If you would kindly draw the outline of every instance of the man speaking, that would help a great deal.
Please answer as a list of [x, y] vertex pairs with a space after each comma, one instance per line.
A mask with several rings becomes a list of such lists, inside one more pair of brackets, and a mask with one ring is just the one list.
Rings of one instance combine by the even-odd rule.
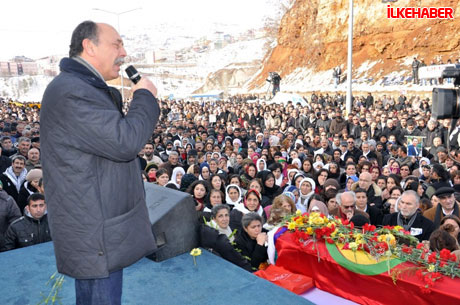
[[152, 233], [146, 207], [140, 167], [136, 158], [138, 153], [150, 137], [159, 118], [159, 108], [156, 98], [156, 87], [145, 77], [132, 87], [133, 97], [129, 112], [124, 116], [121, 110], [122, 101], [119, 92], [107, 85], [106, 81], [117, 78], [126, 53], [121, 37], [114, 28], [108, 25], [86, 21], [77, 26], [72, 35], [69, 56], [60, 62], [61, 73], [49, 84], [44, 94], [41, 111], [41, 145], [43, 154], [42, 161], [45, 193], [49, 211], [49, 222], [59, 272], [75, 278], [77, 304], [121, 304], [123, 269], [155, 250], [156, 246]]

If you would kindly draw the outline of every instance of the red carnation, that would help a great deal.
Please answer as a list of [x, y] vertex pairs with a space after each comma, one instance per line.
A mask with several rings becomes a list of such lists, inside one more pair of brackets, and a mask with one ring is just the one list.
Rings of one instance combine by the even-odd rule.
[[446, 250], [445, 248], [441, 250], [440, 253], [440, 258], [444, 260], [448, 260], [450, 259], [450, 255], [451, 253], [447, 248]]
[[411, 254], [412, 252], [412, 248], [407, 246], [408, 245], [403, 245], [401, 250], [403, 250], [401, 251], [407, 254]]
[[432, 252], [428, 257], [428, 262], [431, 263], [436, 263], [437, 259], [436, 256], [436, 252]]
[[424, 245], [423, 243], [419, 243], [416, 247], [417, 249], [421, 249], [425, 246]]

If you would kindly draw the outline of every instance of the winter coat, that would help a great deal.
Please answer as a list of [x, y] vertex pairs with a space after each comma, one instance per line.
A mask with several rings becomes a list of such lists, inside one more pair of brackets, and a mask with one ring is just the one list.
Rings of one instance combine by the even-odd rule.
[[156, 100], [149, 90], [141, 89], [134, 92], [129, 112], [124, 116], [113, 97], [113, 91], [100, 79], [84, 66], [72, 59], [65, 58], [60, 62], [61, 72], [48, 86], [43, 97], [41, 111], [41, 144], [44, 187], [58, 271], [78, 279], [107, 278], [110, 273], [128, 266], [154, 251], [156, 247], [147, 211], [144, 189], [137, 155], [149, 138], [159, 117], [160, 110]]
[[[416, 218], [409, 231], [414, 236], [420, 240], [418, 241], [429, 240], [431, 233], [435, 230], [433, 222], [425, 217], [418, 213], [417, 214]], [[395, 212], [396, 213], [389, 214], [384, 216], [382, 224], [385, 226], [386, 225], [394, 226], [398, 225], [397, 220], [399, 213]]]
[[41, 219], [37, 220], [31, 217], [27, 212], [26, 215], [19, 218], [12, 223], [9, 227], [5, 234], [5, 240], [4, 245], [2, 251], [12, 250], [18, 248], [26, 247], [37, 244], [46, 242], [51, 241], [50, 229], [49, 229], [47, 213]]
[[21, 212], [13, 198], [6, 193], [5, 191], [1, 190], [0, 193], [0, 249], [3, 247], [4, 235], [8, 228], [11, 223], [22, 216]]
[[24, 213], [24, 209], [27, 204], [27, 200], [30, 195], [38, 191], [37, 190], [37, 189], [30, 184], [30, 182], [26, 181], [22, 184], [18, 197], [17, 204], [21, 213]]
[[200, 246], [201, 246], [211, 252], [220, 256], [226, 260], [250, 272], [253, 272], [251, 265], [238, 251], [234, 249], [228, 238], [225, 234], [220, 234], [216, 229], [212, 228], [208, 225], [202, 224], [199, 230], [200, 242]]
[[254, 271], [257, 271], [260, 264], [267, 261], [268, 259], [267, 247], [257, 244], [257, 241], [250, 238], [246, 231], [242, 230], [236, 238], [235, 242], [237, 249], [241, 250], [241, 255], [248, 259]]

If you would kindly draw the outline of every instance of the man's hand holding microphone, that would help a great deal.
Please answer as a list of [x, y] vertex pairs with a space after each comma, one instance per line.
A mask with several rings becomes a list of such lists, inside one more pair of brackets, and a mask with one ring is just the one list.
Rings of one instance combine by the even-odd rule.
[[134, 84], [131, 88], [133, 92], [139, 89], [144, 89], [149, 90], [156, 98], [157, 94], [157, 89], [153, 83], [147, 78], [145, 77], [141, 77], [136, 68], [135, 68], [131, 65], [130, 64], [125, 70], [128, 76], [133, 83]]

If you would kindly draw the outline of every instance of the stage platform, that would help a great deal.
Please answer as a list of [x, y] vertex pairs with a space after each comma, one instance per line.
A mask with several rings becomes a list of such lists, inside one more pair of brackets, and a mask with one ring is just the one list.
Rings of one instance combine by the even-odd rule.
[[[145, 258], [124, 270], [124, 280], [122, 304], [126, 304], [195, 305], [246, 305], [315, 304], [307, 300], [243, 270], [220, 258], [206, 251], [202, 251], [202, 255], [197, 258], [197, 267], [193, 263], [193, 258], [187, 253], [171, 259], [158, 263]], [[0, 253], [1, 276], [0, 285], [0, 305], [17, 305], [38, 304], [41, 299], [40, 292], [46, 293], [51, 288], [45, 285], [49, 278], [56, 270], [53, 246], [51, 242], [31, 247]], [[75, 304], [74, 280], [66, 277], [62, 290], [62, 305]]]

